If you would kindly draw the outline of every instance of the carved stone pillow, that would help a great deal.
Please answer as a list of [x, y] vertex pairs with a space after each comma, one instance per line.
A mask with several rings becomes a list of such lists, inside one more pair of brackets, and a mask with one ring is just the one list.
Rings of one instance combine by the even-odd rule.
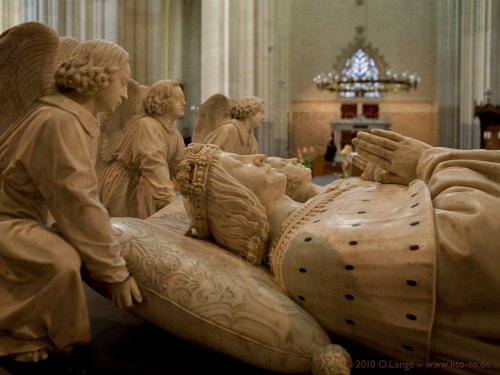
[[144, 299], [143, 303], [132, 309], [133, 313], [174, 335], [218, 351], [253, 365], [279, 372], [292, 373], [311, 372], [314, 354], [315, 374], [348, 373], [350, 358], [339, 346], [332, 346], [328, 335], [311, 316], [284, 294], [267, 271], [251, 265], [235, 255], [225, 251], [213, 244], [181, 235], [177, 232], [183, 225], [181, 219], [178, 227], [165, 225], [166, 221], [160, 216], [150, 219], [112, 218], [114, 232], [122, 247], [122, 254], [126, 260], [128, 268], [140, 286]]

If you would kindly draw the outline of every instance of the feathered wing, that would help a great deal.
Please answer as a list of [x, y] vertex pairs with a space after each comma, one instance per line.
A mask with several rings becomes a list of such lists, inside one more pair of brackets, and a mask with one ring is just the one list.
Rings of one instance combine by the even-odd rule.
[[203, 143], [206, 136], [219, 126], [225, 123], [231, 119], [230, 110], [229, 99], [225, 96], [221, 94], [214, 94], [203, 103], [201, 105], [197, 113], [196, 118], [195, 127], [193, 133], [193, 142], [199, 142]]
[[69, 36], [64, 36], [60, 37], [60, 45], [57, 64], [58, 66], [63, 62], [69, 59], [70, 58], [73, 51], [80, 43], [76, 38]]
[[106, 162], [111, 161], [114, 157], [115, 150], [119, 147], [128, 135], [127, 130], [138, 119], [147, 115], [144, 108], [143, 101], [147, 94], [148, 87], [140, 84], [134, 80], [130, 80], [127, 88], [128, 94], [128, 99], [122, 103], [115, 111], [103, 118], [101, 125], [101, 131], [98, 154], [101, 161]]
[[59, 35], [49, 27], [41, 23], [35, 22], [28, 22], [13, 27], [0, 34], [0, 140], [7, 136], [8, 130], [13, 128], [39, 97], [52, 94], [56, 92], [54, 75], [55, 73], [59, 47]]

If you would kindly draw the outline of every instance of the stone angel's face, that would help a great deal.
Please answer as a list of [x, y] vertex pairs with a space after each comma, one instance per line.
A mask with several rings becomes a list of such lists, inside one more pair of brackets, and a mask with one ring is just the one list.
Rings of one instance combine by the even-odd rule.
[[175, 118], [180, 118], [184, 117], [185, 113], [185, 109], [186, 103], [184, 94], [181, 88], [179, 87], [175, 87], [173, 91], [173, 96], [174, 100], [172, 105], [171, 110]]
[[128, 99], [127, 88], [128, 83], [130, 80], [130, 65], [127, 63], [118, 71], [112, 75], [109, 85], [100, 91], [95, 95], [96, 101], [97, 112], [112, 112], [124, 101]]
[[265, 156], [261, 154], [251, 155], [241, 155], [225, 152], [219, 153], [219, 159], [226, 171], [237, 180], [253, 192], [260, 200], [264, 205], [265, 202], [275, 200], [284, 195], [286, 186], [286, 176], [275, 169], [268, 164], [264, 163]]
[[264, 112], [263, 110], [261, 111], [259, 110], [249, 118], [251, 126], [251, 128], [258, 128], [262, 126], [264, 122], [265, 118]]

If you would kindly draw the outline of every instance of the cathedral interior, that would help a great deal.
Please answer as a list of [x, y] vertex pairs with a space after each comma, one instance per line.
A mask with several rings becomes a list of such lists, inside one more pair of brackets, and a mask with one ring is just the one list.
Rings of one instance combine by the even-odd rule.
[[[255, 133], [261, 153], [286, 158], [311, 158], [314, 181], [323, 186], [344, 171], [342, 152], [359, 130], [388, 129], [432, 145], [462, 149], [500, 149], [500, 0], [494, 0], [198, 0], [0, 0], [0, 32], [22, 22], [37, 21], [48, 25], [61, 35], [73, 36], [81, 41], [98, 38], [114, 41], [130, 53], [131, 78], [146, 86], [166, 78], [180, 81], [186, 98], [186, 115], [175, 123], [187, 144], [191, 138], [198, 108], [213, 93], [222, 93], [229, 97], [259, 96], [265, 103], [265, 122]], [[41, 374], [169, 374], [188, 375], [212, 373], [268, 375], [272, 373], [188, 342], [162, 331], [138, 317], [114, 307], [108, 300], [86, 287], [92, 330], [92, 342], [68, 356], [34, 364], [15, 363], [11, 358], [0, 358], [0, 375]], [[349, 343], [343, 343], [355, 360], [386, 360], [380, 355]], [[337, 152], [335, 158], [325, 162], [324, 154], [333, 135]], [[353, 374], [369, 371], [362, 367], [353, 367]]]

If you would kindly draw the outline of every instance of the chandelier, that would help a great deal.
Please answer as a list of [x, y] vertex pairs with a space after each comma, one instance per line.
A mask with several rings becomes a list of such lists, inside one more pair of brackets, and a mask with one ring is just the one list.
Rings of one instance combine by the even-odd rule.
[[409, 91], [417, 88], [420, 81], [418, 74], [405, 71], [400, 73], [392, 69], [387, 69], [381, 74], [379, 69], [376, 65], [374, 59], [367, 55], [365, 51], [360, 48], [354, 54], [345, 64], [341, 72], [337, 72], [335, 69], [327, 74], [321, 73], [314, 77], [314, 82], [319, 90], [325, 90], [331, 92], [338, 92], [340, 97], [351, 98], [356, 97], [375, 98], [380, 97], [380, 93], [388, 92], [395, 93], [402, 91]]
[[343, 49], [341, 56], [337, 57], [337, 63], [332, 71], [326, 74], [322, 73], [315, 76], [313, 80], [318, 89], [338, 93], [340, 97], [349, 98], [376, 98], [380, 97], [380, 93], [396, 93], [402, 91], [409, 91], [417, 88], [420, 82], [420, 78], [417, 73], [411, 73], [408, 71], [399, 72], [389, 67], [382, 56], [377, 49], [372, 47], [366, 40], [367, 30], [366, 24], [368, 15], [367, 6], [367, 1], [358, 0], [356, 4], [361, 5], [365, 4], [365, 26], [359, 26], [356, 28], [357, 34], [353, 42]]

